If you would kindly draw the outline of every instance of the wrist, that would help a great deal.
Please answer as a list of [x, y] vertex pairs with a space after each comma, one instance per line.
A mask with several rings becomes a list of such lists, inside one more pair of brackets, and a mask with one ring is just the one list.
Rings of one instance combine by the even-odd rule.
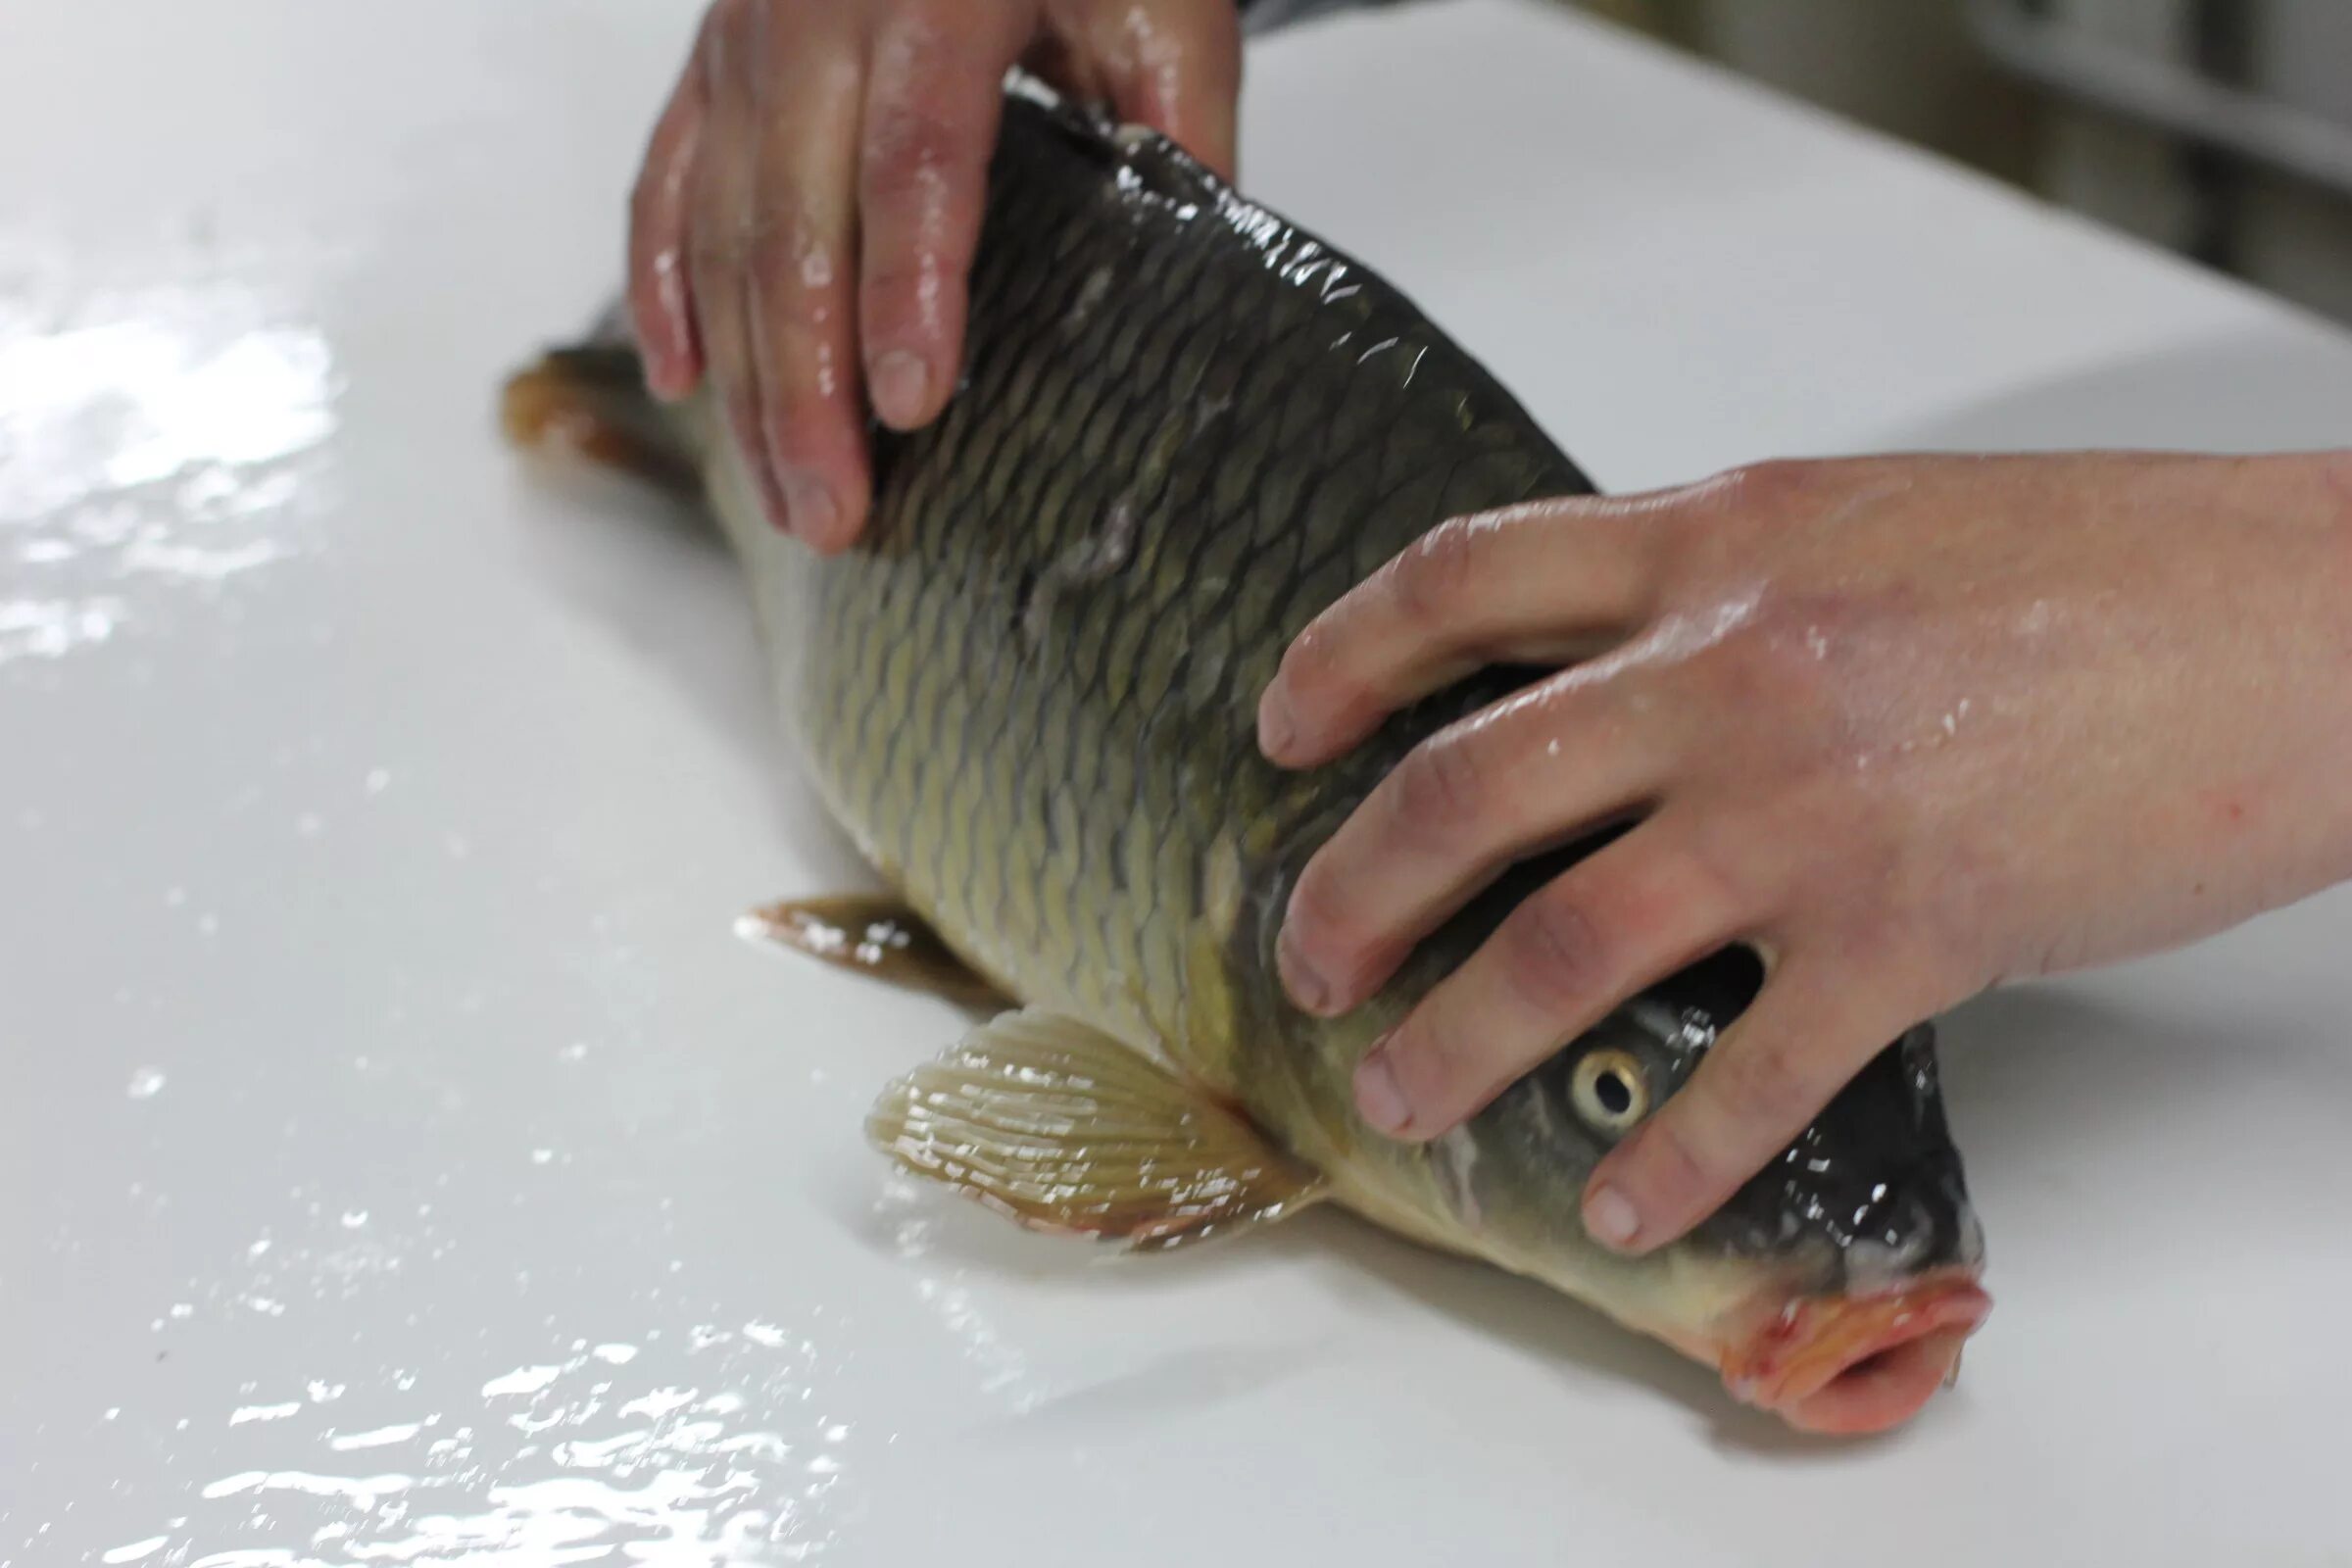
[[2330, 857], [2336, 881], [2352, 879], [2352, 449], [2319, 454], [2314, 461], [2323, 576], [2318, 595], [2325, 629], [2321, 657], [2326, 668], [2320, 688], [2327, 693], [2323, 728], [2337, 739], [2324, 764], [2329, 774], [2322, 795], [2331, 809]]
[[2320, 455], [2322, 488], [2333, 501], [2332, 519], [2339, 538], [2352, 535], [2352, 448]]

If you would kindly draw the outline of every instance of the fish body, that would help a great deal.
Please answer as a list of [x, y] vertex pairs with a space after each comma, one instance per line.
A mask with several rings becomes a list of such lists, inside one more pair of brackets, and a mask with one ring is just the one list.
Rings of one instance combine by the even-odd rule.
[[[1542, 1280], [1722, 1367], [1736, 1390], [1813, 1427], [1876, 1426], [1943, 1364], [1905, 1366], [1901, 1399], [1839, 1397], [1841, 1375], [1951, 1350], [1982, 1314], [1979, 1236], [1943, 1119], [1927, 1031], [1890, 1046], [1788, 1153], [1689, 1239], [1639, 1260], [1615, 1256], [1584, 1234], [1577, 1196], [1595, 1161], [1687, 1075], [1759, 981], [1744, 954], [1719, 955], [1648, 989], [1457, 1131], [1426, 1146], [1388, 1140], [1357, 1119], [1349, 1086], [1357, 1058], [1527, 893], [1592, 848], [1578, 844], [1511, 871], [1423, 945], [1374, 1001], [1335, 1021], [1306, 1016], [1284, 998], [1273, 956], [1290, 890], [1310, 855], [1417, 742], [1542, 673], [1492, 669], [1396, 717], [1351, 756], [1308, 773], [1274, 768], [1255, 747], [1255, 704], [1289, 644], [1316, 613], [1445, 518], [1593, 488], [1496, 380], [1375, 273], [1230, 188], [1166, 141], [1018, 92], [1009, 95], [972, 285], [965, 375], [942, 418], [918, 433], [875, 433], [875, 505], [857, 548], [820, 561], [768, 524], [722, 421], [700, 401], [658, 416], [605, 387], [601, 430], [635, 429], [641, 450], [682, 457], [747, 567], [787, 725], [828, 808], [936, 940], [1021, 1008], [883, 1098], [875, 1139], [903, 1161], [1029, 1223], [1166, 1245], [1328, 1197], [1401, 1234]], [[546, 433], [586, 361], [557, 362], [509, 397], [518, 434]]]

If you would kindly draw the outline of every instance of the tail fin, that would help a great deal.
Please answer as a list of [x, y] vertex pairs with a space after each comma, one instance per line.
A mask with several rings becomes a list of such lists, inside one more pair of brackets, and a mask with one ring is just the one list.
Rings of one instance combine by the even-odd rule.
[[639, 352], [625, 342], [603, 341], [553, 351], [507, 381], [502, 400], [502, 421], [509, 440], [525, 449], [563, 448], [598, 465], [623, 470], [673, 493], [690, 496], [702, 491], [700, 466], [680, 420], [648, 392]]

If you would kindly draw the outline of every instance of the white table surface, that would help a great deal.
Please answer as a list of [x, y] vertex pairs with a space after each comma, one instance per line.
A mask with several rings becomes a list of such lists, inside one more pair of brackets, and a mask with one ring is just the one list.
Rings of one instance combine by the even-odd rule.
[[[2352, 1116], [2352, 899], [2323, 899], [2169, 960], [1972, 1005], [1947, 1026], [1951, 1105], [1989, 1232], [1996, 1309], [1954, 1394], [1894, 1439], [1838, 1446], [1793, 1440], [1726, 1402], [1711, 1377], [1534, 1287], [1426, 1255], [1333, 1213], [1169, 1260], [1107, 1260], [891, 1180], [858, 1132], [872, 1091], [954, 1034], [956, 1014], [738, 943], [729, 922], [747, 905], [858, 875], [784, 765], [729, 563], [624, 491], [521, 474], [494, 438], [492, 388], [509, 363], [584, 319], [616, 281], [621, 195], [695, 12], [692, 0], [77, 1], [10, 7], [0, 61], [0, 1564], [1105, 1563], [2306, 1564], [2352, 1562], [2345, 1486]], [[2346, 438], [2352, 343], [2309, 319], [1607, 32], [1506, 0], [1486, 0], [1297, 33], [1254, 59], [1247, 116], [1250, 186], [1415, 290], [1612, 489], [1680, 479], [1761, 455], [1935, 445], [2297, 446]]]

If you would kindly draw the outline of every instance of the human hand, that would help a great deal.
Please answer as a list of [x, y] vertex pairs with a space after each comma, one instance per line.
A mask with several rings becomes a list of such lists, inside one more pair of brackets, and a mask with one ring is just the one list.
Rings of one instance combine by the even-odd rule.
[[1308, 767], [1348, 750], [1392, 711], [1488, 662], [1563, 664], [1577, 648], [1607, 648], [1430, 739], [1395, 770], [1312, 860], [1295, 889], [1279, 950], [1288, 989], [1310, 1012], [1341, 1013], [1372, 995], [1415, 943], [1504, 865], [1614, 818], [1640, 823], [1536, 894], [1362, 1061], [1355, 1096], [1366, 1120], [1405, 1139], [1441, 1135], [1639, 990], [1708, 952], [1744, 942], [1766, 962], [1765, 987], [1682, 1089], [1605, 1159], [1585, 1192], [1586, 1227], [1606, 1244], [1642, 1252], [1689, 1230], [1799, 1133], [1854, 1072], [1900, 1031], [1995, 982], [2120, 959], [2202, 936], [2352, 875], [2352, 455], [2238, 459], [2098, 454], [1770, 464], [1661, 496], [1542, 503], [1442, 525], [1317, 619], [1291, 649], [1260, 709], [1260, 745], [1276, 762]]
[[707, 376], [752, 465], [770, 517], [818, 550], [843, 550], [858, 538], [870, 498], [864, 409], [900, 430], [936, 418], [959, 377], [968, 272], [980, 226], [1006, 69], [1023, 61], [1068, 91], [1109, 102], [1122, 118], [1159, 129], [1225, 173], [1232, 171], [1240, 56], [1235, 0], [716, 0], [654, 136], [633, 197], [629, 301], [652, 388], [662, 397], [685, 397]]

